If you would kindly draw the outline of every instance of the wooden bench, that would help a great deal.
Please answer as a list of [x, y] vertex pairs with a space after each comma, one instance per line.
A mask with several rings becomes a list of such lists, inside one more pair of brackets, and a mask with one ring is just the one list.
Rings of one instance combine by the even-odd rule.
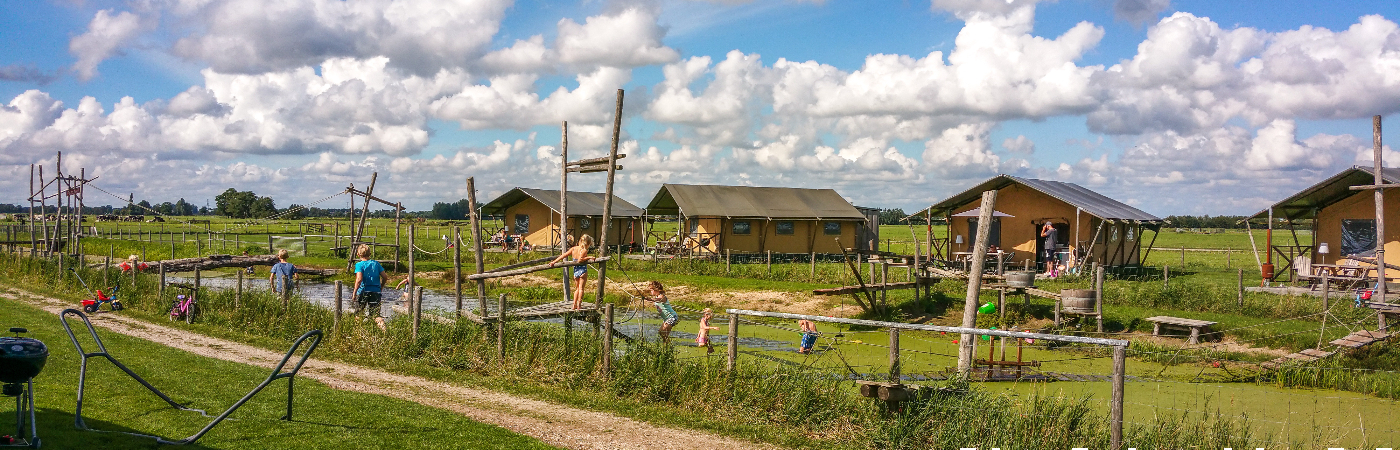
[[1189, 330], [1190, 334], [1188, 340], [1188, 344], [1198, 344], [1201, 334], [1208, 332], [1208, 328], [1218, 323], [1216, 322], [1206, 321], [1165, 316], [1154, 316], [1143, 320], [1154, 323], [1153, 336], [1160, 336], [1162, 327]]

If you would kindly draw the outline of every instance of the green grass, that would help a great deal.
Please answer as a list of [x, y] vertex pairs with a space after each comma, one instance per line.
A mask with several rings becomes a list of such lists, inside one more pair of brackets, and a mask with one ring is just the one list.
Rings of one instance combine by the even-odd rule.
[[[477, 448], [510, 449], [545, 449], [554, 447], [496, 426], [479, 423], [450, 412], [394, 398], [336, 390], [310, 379], [298, 378], [293, 422], [277, 420], [285, 411], [286, 381], [275, 382], [189, 448], [228, 449]], [[73, 424], [79, 359], [55, 315], [12, 300], [0, 300], [0, 323], [29, 328], [29, 336], [47, 343], [51, 355], [43, 373], [35, 379], [39, 432], [45, 448], [156, 449], [153, 439], [77, 430]], [[98, 329], [108, 350], [126, 365], [179, 402], [217, 415], [267, 377], [269, 369], [208, 358], [143, 340]], [[104, 359], [91, 359], [83, 415], [90, 428], [183, 438], [196, 432], [211, 420], [196, 413], [175, 411]], [[78, 331], [85, 334], [80, 322], [74, 324]], [[285, 347], [289, 342], [276, 342]]]

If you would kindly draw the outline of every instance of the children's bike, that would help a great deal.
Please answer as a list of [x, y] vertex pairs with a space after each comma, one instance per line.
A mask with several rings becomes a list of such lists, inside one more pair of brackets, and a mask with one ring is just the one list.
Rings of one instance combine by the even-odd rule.
[[197, 300], [196, 291], [193, 286], [177, 283], [173, 283], [166, 286], [173, 288], [177, 288], [186, 290], [188, 294], [180, 294], [173, 300], [172, 305], [167, 317], [171, 321], [182, 320], [188, 323], [193, 323], [193, 318], [197, 312]]

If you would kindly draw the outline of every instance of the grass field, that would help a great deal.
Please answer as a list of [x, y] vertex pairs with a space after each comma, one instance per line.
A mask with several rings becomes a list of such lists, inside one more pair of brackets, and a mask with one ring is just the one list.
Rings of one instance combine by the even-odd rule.
[[[442, 448], [548, 449], [553, 447], [495, 426], [471, 421], [453, 413], [397, 399], [331, 389], [315, 381], [303, 378], [297, 382], [294, 421], [277, 420], [285, 413], [286, 381], [275, 382], [189, 449], [317, 449]], [[79, 358], [53, 314], [9, 300], [0, 300], [0, 324], [28, 328], [30, 336], [48, 344], [51, 356], [45, 369], [35, 381], [39, 431], [44, 448], [148, 449], [157, 447], [152, 439], [119, 434], [83, 431], [73, 428]], [[229, 406], [268, 376], [268, 369], [202, 357], [165, 346], [98, 329], [110, 353], [179, 402], [216, 414]], [[174, 410], [100, 357], [91, 361], [84, 408], [84, 419], [90, 428], [182, 438], [193, 434], [211, 420], [198, 414]]]

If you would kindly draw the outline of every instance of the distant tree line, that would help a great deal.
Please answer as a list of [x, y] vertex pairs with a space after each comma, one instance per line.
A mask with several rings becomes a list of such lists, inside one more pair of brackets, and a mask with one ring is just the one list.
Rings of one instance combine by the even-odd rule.
[[899, 225], [906, 224], [904, 219], [908, 217], [910, 223], [917, 224], [922, 224], [926, 223], [926, 217], [921, 215], [911, 217], [901, 208], [894, 208], [890, 209], [880, 209], [880, 225]]
[[467, 199], [462, 199], [456, 202], [450, 203], [439, 202], [434, 204], [428, 215], [429, 218], [443, 220], [463, 220], [467, 219], [471, 209], [470, 204]]
[[1165, 217], [1172, 227], [1181, 228], [1211, 228], [1234, 229], [1241, 229], [1245, 228], [1242, 222], [1246, 216], [1235, 215], [1219, 216], [1201, 215], [1203, 216], [1180, 216], [1174, 215]]

